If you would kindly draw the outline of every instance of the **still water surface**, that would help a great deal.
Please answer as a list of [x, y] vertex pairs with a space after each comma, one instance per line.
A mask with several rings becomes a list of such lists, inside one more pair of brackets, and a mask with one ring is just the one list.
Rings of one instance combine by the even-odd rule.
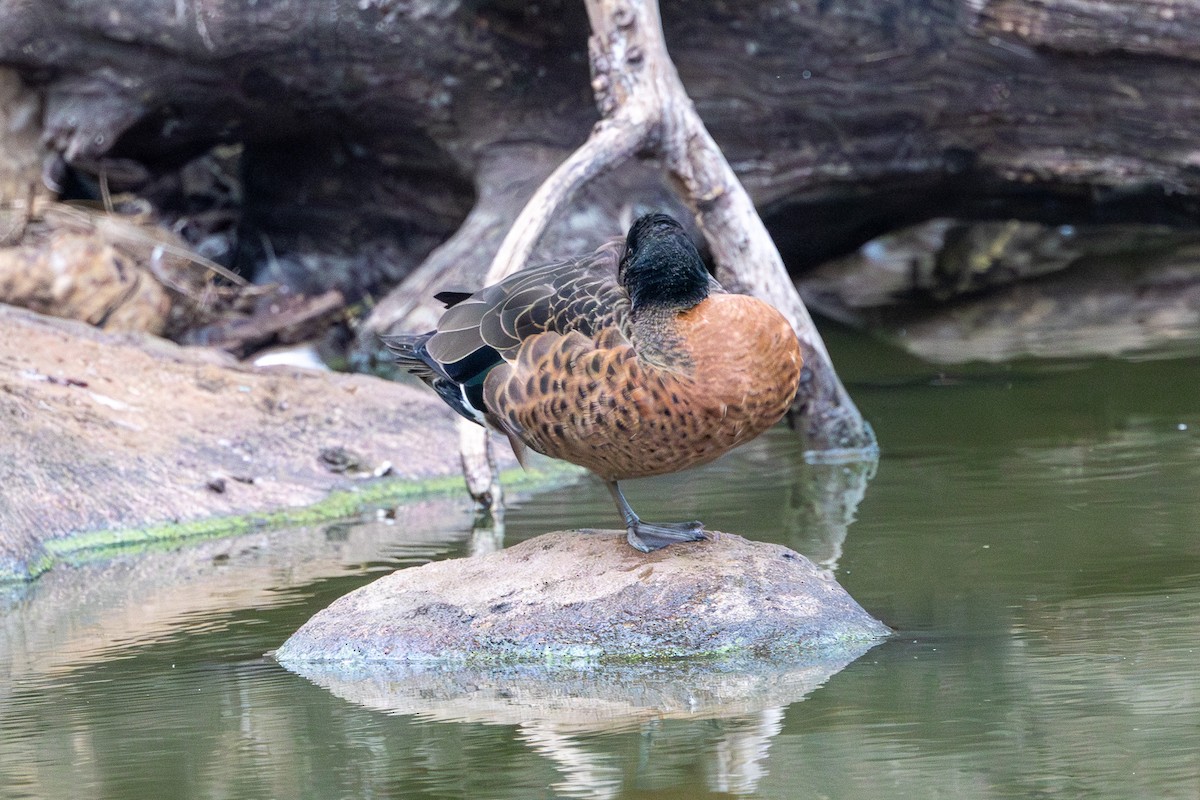
[[[767, 798], [1197, 798], [1200, 792], [1200, 359], [980, 367], [942, 373], [861, 339], [833, 337], [834, 358], [883, 445], [879, 465], [810, 465], [784, 428], [701, 472], [629, 484], [631, 502], [648, 518], [707, 520], [709, 526], [791, 546], [829, 567], [860, 603], [899, 632], [799, 700], [689, 717], [568, 725], [541, 718], [463, 721], [431, 701], [427, 714], [396, 715], [361, 707], [286, 671], [262, 655], [335, 597], [391, 569], [464, 554], [488, 541], [470, 537], [470, 512], [459, 499], [405, 509], [396, 524], [341, 525], [199, 545], [186, 551], [57, 570], [23, 592], [0, 597], [0, 798], [690, 798], [740, 795]], [[586, 479], [566, 489], [523, 500], [508, 516], [507, 543], [551, 529], [614, 523], [605, 489]]]

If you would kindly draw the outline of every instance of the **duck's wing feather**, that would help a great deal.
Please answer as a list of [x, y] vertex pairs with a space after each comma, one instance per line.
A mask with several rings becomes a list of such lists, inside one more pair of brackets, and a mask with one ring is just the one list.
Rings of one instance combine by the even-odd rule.
[[587, 256], [525, 269], [496, 284], [458, 301], [443, 314], [433, 335], [426, 344], [428, 355], [441, 366], [447, 376], [462, 383], [481, 382], [491, 368], [502, 361], [514, 362], [522, 343], [537, 334], [549, 331], [564, 333], [576, 331], [591, 338], [610, 328], [627, 331], [630, 305], [627, 295], [617, 281], [617, 270], [622, 244], [614, 240]]

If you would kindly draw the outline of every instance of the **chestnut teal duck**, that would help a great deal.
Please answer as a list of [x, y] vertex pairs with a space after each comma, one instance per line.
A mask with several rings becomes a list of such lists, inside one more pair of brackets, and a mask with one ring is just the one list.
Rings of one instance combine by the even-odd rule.
[[617, 481], [674, 472], [709, 462], [762, 433], [780, 420], [796, 397], [803, 359], [792, 327], [774, 307], [756, 298], [726, 292], [707, 271], [696, 248], [679, 223], [663, 213], [639, 217], [623, 240], [612, 240], [587, 256], [528, 268], [478, 292], [444, 292], [435, 296], [448, 306], [432, 332], [384, 337], [402, 367], [420, 378], [460, 415], [505, 434], [522, 464], [526, 448], [588, 468], [605, 482], [626, 523], [628, 544], [643, 552], [704, 538], [702, 522], [652, 523], [641, 520], [626, 501]]

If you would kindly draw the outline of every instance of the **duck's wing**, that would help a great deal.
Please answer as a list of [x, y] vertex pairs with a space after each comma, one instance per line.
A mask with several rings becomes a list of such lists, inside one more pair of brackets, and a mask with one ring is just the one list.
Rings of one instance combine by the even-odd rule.
[[462, 384], [479, 385], [491, 368], [502, 361], [514, 362], [522, 343], [537, 334], [549, 331], [564, 333], [575, 331], [592, 338], [611, 328], [627, 331], [630, 304], [626, 294], [617, 281], [617, 270], [622, 244], [619, 240], [603, 245], [592, 254], [578, 258], [525, 269], [500, 282], [457, 301], [442, 315], [435, 332], [426, 342], [427, 354], [441, 366], [445, 375]]

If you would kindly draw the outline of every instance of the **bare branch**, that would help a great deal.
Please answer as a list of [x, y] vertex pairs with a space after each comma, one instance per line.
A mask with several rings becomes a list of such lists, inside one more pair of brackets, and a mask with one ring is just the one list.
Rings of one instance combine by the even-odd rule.
[[[820, 451], [874, 450], [875, 438], [835, 373], [826, 349], [744, 187], [700, 119], [667, 52], [657, 0], [585, 0], [593, 34], [589, 42], [594, 92], [603, 118], [586, 141], [541, 186], [522, 211], [493, 260], [484, 283], [491, 284], [522, 268], [555, 212], [587, 182], [637, 154], [656, 154], [677, 184], [680, 195], [691, 208], [717, 262], [722, 279], [734, 287], [771, 302], [789, 319], [802, 345], [808, 375], [796, 400], [809, 445]], [[464, 464], [473, 496], [495, 506], [494, 480], [487, 471], [488, 449], [479, 447], [483, 434], [463, 428]]]
[[527, 203], [503, 241], [486, 276], [485, 285], [491, 285], [523, 267], [557, 209], [568, 203], [585, 184], [632, 157], [644, 140], [649, 129], [648, 120], [629, 113], [620, 113], [597, 124], [587, 141], [567, 158], [547, 179]]

